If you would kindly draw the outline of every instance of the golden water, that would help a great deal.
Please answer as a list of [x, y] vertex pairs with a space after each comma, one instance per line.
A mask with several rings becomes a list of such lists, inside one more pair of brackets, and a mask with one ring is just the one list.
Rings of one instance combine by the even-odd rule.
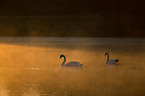
[[[80, 45], [82, 44], [75, 45], [71, 44], [47, 45], [44, 44], [42, 47], [41, 43], [36, 45], [27, 44], [21, 45], [23, 44], [5, 43], [1, 43], [0, 46], [0, 96], [145, 96], [145, 58], [144, 60], [145, 54], [145, 45]], [[62, 68], [61, 65], [64, 59], [58, 59], [61, 54], [65, 55], [67, 59], [66, 63], [70, 61], [77, 61], [85, 65], [81, 68]], [[120, 61], [117, 66], [109, 66], [105, 64], [106, 60], [105, 53], [107, 50], [110, 54], [110, 58], [119, 58]]]

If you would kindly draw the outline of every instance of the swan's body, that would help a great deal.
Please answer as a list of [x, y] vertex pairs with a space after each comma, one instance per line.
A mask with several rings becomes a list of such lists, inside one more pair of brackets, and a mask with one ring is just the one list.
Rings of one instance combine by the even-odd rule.
[[106, 64], [115, 64], [120, 60], [118, 59], [114, 59], [116, 60], [112, 59], [109, 59], [109, 52], [108, 54], [106, 51], [105, 56], [107, 55], [107, 59]]
[[60, 56], [61, 59], [63, 56], [64, 60], [61, 65], [61, 66], [70, 67], [80, 67], [84, 64], [80, 64], [79, 62], [73, 61], [70, 62], [65, 64], [66, 60], [66, 58], [63, 54], [61, 55]]

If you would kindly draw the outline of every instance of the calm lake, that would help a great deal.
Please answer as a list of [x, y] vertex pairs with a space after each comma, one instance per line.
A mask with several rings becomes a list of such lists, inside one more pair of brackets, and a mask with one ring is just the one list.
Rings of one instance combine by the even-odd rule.
[[[0, 37], [0, 96], [145, 96], [145, 39], [120, 38], [91, 38], [69, 37], [64, 38], [48, 37]], [[66, 56], [66, 63], [72, 61], [76, 61], [84, 64], [83, 67], [74, 68], [69, 68], [61, 67], [61, 63], [63, 62], [63, 58], [59, 59], [59, 58], [62, 53]], [[115, 59], [119, 59], [118, 65], [112, 66], [106, 65], [106, 59], [105, 52], [107, 52], [110, 54], [110, 58]]]

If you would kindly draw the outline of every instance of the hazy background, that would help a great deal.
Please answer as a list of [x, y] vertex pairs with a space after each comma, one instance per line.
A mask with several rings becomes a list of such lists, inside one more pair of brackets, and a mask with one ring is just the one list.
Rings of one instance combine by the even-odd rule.
[[57, 37], [61, 36], [65, 37], [69, 36], [80, 37], [89, 37], [87, 36], [94, 37], [145, 37], [145, 27], [144, 29], [145, 23], [145, 1], [143, 0], [137, 0], [139, 1], [133, 0], [88, 0], [36, 0], [38, 1], [32, 0], [20, 0], [22, 1], [16, 0], [11, 1], [9, 0], [4, 0], [6, 1], [1, 1], [0, 6], [0, 36], [53, 36]]
[[[141, 0], [99, 0], [36, 0], [4, 0], [0, 2], [0, 78], [0, 96], [71, 96], [140, 96], [145, 96], [145, 63], [145, 39], [140, 37], [145, 37], [145, 12], [145, 1]], [[67, 59], [66, 63], [72, 61], [77, 61], [84, 64], [82, 68], [64, 68], [60, 66], [64, 59], [59, 59], [60, 54], [64, 54]], [[106, 56], [104, 56], [106, 51], [110, 53], [110, 58], [115, 59], [119, 58], [119, 62], [118, 66], [106, 66]], [[119, 38], [106, 38], [108, 37], [121, 37]], [[123, 37], [136, 37], [134, 38], [121, 38]]]

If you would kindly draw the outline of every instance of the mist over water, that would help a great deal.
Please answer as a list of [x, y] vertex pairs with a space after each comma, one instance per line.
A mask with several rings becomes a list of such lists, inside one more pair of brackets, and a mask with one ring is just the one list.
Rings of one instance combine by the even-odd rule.
[[[0, 60], [0, 96], [144, 96], [145, 94], [145, 67], [144, 63], [145, 51], [145, 39], [138, 39], [102, 38], [75, 38], [71, 37], [63, 38], [55, 38], [51, 37], [51, 38], [46, 37], [32, 38], [23, 37], [23, 38], [16, 37], [12, 38], [8, 37], [0, 37], [0, 55], [1, 53]], [[59, 59], [60, 54], [64, 54], [66, 57], [66, 63], [72, 61], [77, 61], [85, 65], [81, 68], [64, 68], [60, 66], [64, 59]], [[117, 66], [110, 66], [106, 65], [106, 59], [105, 54], [106, 51], [110, 54], [110, 58], [115, 59], [119, 58], [119, 62]]]

